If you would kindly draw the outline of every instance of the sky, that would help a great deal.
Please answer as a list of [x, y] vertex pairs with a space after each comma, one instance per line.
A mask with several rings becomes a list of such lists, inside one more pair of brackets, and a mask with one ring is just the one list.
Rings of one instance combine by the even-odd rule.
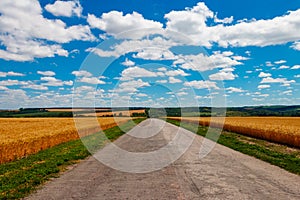
[[224, 107], [266, 105], [300, 105], [300, 1], [290, 0], [266, 0], [262, 1], [216, 0], [201, 1], [187, 0], [170, 1], [164, 0], [149, 0], [145, 1], [131, 0], [78, 0], [66, 1], [44, 0], [0, 0], [0, 109], [15, 109], [23, 107], [70, 107], [95, 106], [99, 107], [122, 106], [170, 107], [201, 106], [220, 106]]

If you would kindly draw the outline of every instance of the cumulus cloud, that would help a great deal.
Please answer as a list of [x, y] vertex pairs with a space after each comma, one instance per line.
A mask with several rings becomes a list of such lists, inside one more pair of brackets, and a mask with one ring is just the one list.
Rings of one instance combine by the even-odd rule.
[[46, 82], [41, 84], [43, 85], [50, 86], [65, 86], [63, 85], [71, 86], [73, 85], [73, 81], [63, 81], [59, 79], [57, 79], [54, 77], [41, 77], [41, 81], [45, 81]]
[[214, 74], [209, 75], [209, 79], [212, 80], [233, 80], [238, 76], [234, 74], [233, 73], [233, 69], [231, 68], [225, 68], [223, 69], [218, 72]]
[[215, 23], [230, 24], [232, 23], [234, 19], [233, 16], [222, 19], [220, 19], [217, 17], [217, 13], [214, 17], [214, 21]]
[[267, 77], [273, 76], [271, 75], [273, 74], [262, 72], [261, 71], [258, 77], [262, 78]]
[[171, 51], [163, 49], [153, 48], [149, 48], [147, 49], [143, 49], [139, 50], [139, 52], [133, 55], [134, 58], [138, 58], [146, 60], [175, 60], [177, 57]]
[[43, 91], [48, 90], [48, 89], [49, 88], [43, 85], [33, 84], [29, 84], [21, 87], [24, 88], [35, 90], [45, 90]]
[[98, 18], [94, 15], [92, 14], [88, 14], [88, 16], [87, 21], [92, 28], [96, 28], [101, 30], [105, 32], [109, 35], [116, 36], [120, 33], [128, 31], [132, 31], [130, 33], [126, 34], [122, 34], [123, 37], [134, 39], [132, 38], [139, 38], [145, 35], [149, 34], [149, 30], [139, 31], [133, 31], [131, 30], [144, 29], [161, 29], [164, 25], [159, 22], [145, 19], [142, 15], [136, 12], [134, 12], [131, 14], [124, 14], [123, 12], [115, 11], [111, 11], [107, 13], [103, 13], [100, 18]]
[[211, 46], [210, 39], [211, 37], [208, 32], [206, 22], [208, 18], [213, 18], [214, 14], [203, 2], [199, 2], [197, 5], [192, 8], [186, 8], [185, 10], [179, 11], [172, 11], [168, 13], [164, 16], [167, 21], [166, 25], [166, 29], [167, 31], [178, 32], [187, 35], [194, 43], [198, 43], [200, 45], [207, 46]]
[[290, 67], [286, 65], [283, 65], [278, 68], [280, 69], [289, 69]]
[[246, 91], [240, 88], [230, 87], [225, 89], [229, 92], [227, 93], [239, 93], [244, 92]]
[[[124, 55], [127, 53], [136, 52], [138, 53], [147, 51], [149, 54], [149, 51], [156, 54], [156, 58], [157, 54], [154, 50], [158, 51], [162, 53], [166, 51], [175, 44], [175, 43], [170, 40], [166, 39], [162, 37], [158, 36], [151, 39], [131, 40], [125, 40], [120, 43], [113, 46], [112, 50], [106, 50], [98, 48], [93, 48], [93, 47], [86, 49], [87, 52], [91, 52], [101, 57], [121, 57], [119, 56]], [[161, 60], [165, 57], [161, 55], [157, 55]], [[148, 59], [153, 60], [154, 55], [151, 57], [148, 56], [148, 58]], [[140, 57], [144, 54], [139, 54]], [[136, 55], [135, 53], [135, 57], [139, 57]], [[145, 56], [144, 57], [145, 60], [147, 57]]]
[[181, 69], [176, 69], [178, 70], [172, 70], [166, 71], [164, 72], [166, 76], [187, 76], [191, 75], [187, 73]]
[[[19, 1], [2, 0], [0, 3], [0, 41], [5, 48], [0, 50], [0, 58], [7, 60], [22, 61], [30, 61], [36, 58], [52, 57], [56, 55], [63, 56], [68, 56], [68, 51], [67, 51], [61, 47], [60, 43], [66, 43], [75, 40], [81, 40], [88, 41], [95, 40], [95, 38], [87, 25], [74, 25], [69, 27], [62, 21], [58, 19], [48, 19], [43, 16], [41, 7], [39, 1], [35, 0], [23, 0], [21, 4]], [[49, 40], [51, 44], [48, 43]]]
[[77, 80], [79, 82], [91, 84], [104, 84], [106, 83], [102, 80], [99, 80], [99, 78], [93, 77], [83, 77]]
[[290, 69], [297, 70], [295, 69], [300, 69], [300, 65], [295, 65]]
[[179, 79], [173, 77], [169, 77], [169, 83], [173, 84], [177, 83], [181, 83], [182, 81]]
[[135, 66], [135, 67], [126, 68], [126, 69], [122, 71], [120, 80], [131, 80], [135, 78], [148, 77], [156, 77], [157, 75], [157, 73], [149, 71], [149, 70], [139, 67]]
[[281, 86], [286, 86], [286, 87], [290, 86], [291, 83], [295, 83], [295, 80], [288, 80], [285, 78], [278, 78], [266, 77], [260, 82], [263, 83], [280, 83], [283, 85]]
[[[271, 45], [284, 44], [288, 42], [298, 41], [300, 37], [299, 31], [300, 25], [296, 22], [300, 20], [300, 9], [288, 12], [287, 14], [270, 19], [240, 21], [233, 25], [225, 26], [223, 24], [208, 26], [206, 21], [216, 15], [203, 3], [201, 2], [192, 8], [187, 8], [182, 11], [172, 11], [164, 16], [167, 20], [166, 29], [182, 33], [189, 36], [195, 44], [202, 45], [209, 47], [212, 45], [212, 42], [217, 42], [221, 47], [233, 46], [237, 47], [254, 46], [259, 46], [261, 47]], [[296, 42], [291, 48], [298, 49], [300, 43]], [[283, 29], [279, 27], [286, 27]]]
[[295, 50], [300, 51], [300, 42], [298, 41], [296, 42], [294, 42], [292, 46], [290, 47]]
[[217, 68], [227, 68], [233, 66], [240, 65], [244, 64], [242, 63], [237, 61], [219, 52], [215, 52], [213, 55], [207, 56], [201, 53], [196, 55], [181, 55], [179, 59], [173, 62], [174, 65], [179, 65], [181, 68], [190, 70], [199, 71], [201, 72], [211, 70]]
[[120, 63], [125, 66], [130, 67], [135, 65], [135, 62], [132, 61], [127, 58], [126, 58], [124, 62]]
[[200, 80], [202, 81], [194, 81], [186, 82], [185, 81], [184, 86], [194, 87], [192, 88], [201, 89], [219, 89], [219, 88], [216, 83], [217, 82], [206, 81]]
[[258, 89], [263, 89], [270, 88], [270, 85], [269, 85], [263, 84], [265, 85], [260, 85], [259, 84]]
[[288, 62], [285, 60], [278, 60], [280, 61], [276, 61], [273, 63], [278, 64], [282, 64]]
[[0, 72], [0, 77], [15, 76], [25, 76], [25, 74], [11, 71], [7, 72]]
[[57, 0], [59, 1], [55, 1], [54, 4], [47, 4], [45, 7], [46, 10], [51, 13], [55, 16], [62, 16], [67, 17], [76, 16], [80, 17], [83, 9], [78, 0], [76, 1], [63, 1]]
[[142, 81], [144, 80], [139, 79], [137, 80], [132, 80], [125, 82], [123, 82], [117, 86], [119, 87], [115, 89], [110, 91], [110, 92], [117, 93], [132, 93], [137, 92], [139, 88], [150, 86], [151, 85], [147, 82]]
[[157, 80], [156, 83], [159, 83], [164, 84], [168, 82], [167, 80]]
[[81, 71], [73, 71], [71, 74], [75, 75], [77, 77], [89, 77], [93, 75], [89, 72], [84, 70], [79, 70]]
[[38, 74], [45, 76], [54, 76], [57, 74], [55, 72], [51, 71], [37, 71], [37, 75]]

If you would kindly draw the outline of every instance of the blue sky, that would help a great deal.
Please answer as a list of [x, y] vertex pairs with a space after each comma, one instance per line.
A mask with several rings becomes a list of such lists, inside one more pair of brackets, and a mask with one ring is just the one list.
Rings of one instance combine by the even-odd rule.
[[292, 0], [239, 1], [235, 0], [183, 1], [160, 1], [114, 0], [110, 1], [94, 0], [81, 1], [29, 0], [17, 1], [1, 0], [0, 8], [0, 109], [13, 109], [23, 107], [33, 107], [110, 106], [238, 106], [261, 105], [294, 105], [300, 103], [300, 2]]

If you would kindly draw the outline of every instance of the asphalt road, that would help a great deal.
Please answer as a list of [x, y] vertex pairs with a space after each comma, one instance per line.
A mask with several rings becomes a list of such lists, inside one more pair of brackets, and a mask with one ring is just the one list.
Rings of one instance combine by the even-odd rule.
[[[114, 142], [114, 145], [109, 145], [93, 157], [89, 158], [74, 166], [58, 178], [51, 180], [26, 199], [151, 199], [274, 199], [300, 199], [300, 177], [274, 166], [217, 144], [209, 154], [203, 158], [199, 159], [199, 150], [203, 142], [203, 138], [192, 133], [157, 119], [148, 119]], [[194, 138], [189, 149], [180, 157], [179, 151], [185, 149], [191, 138]], [[179, 157], [179, 159], [168, 165], [168, 162]], [[97, 159], [101, 159], [105, 164], [100, 163]], [[123, 154], [126, 150], [129, 154]]]

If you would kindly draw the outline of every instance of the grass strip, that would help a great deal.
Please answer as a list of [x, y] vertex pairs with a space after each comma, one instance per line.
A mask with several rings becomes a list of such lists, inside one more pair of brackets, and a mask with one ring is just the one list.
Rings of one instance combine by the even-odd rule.
[[[222, 133], [219, 138], [217, 142], [223, 145], [240, 152], [254, 157], [280, 167], [292, 173], [300, 175], [300, 149], [288, 147], [288, 146], [278, 144], [259, 139], [253, 138], [235, 133], [230, 132], [226, 131], [222, 131]], [[167, 123], [168, 122], [186, 129], [205, 137], [208, 129], [208, 127], [201, 126], [195, 123], [183, 122], [176, 120], [167, 119]], [[217, 129], [213, 129], [212, 133], [218, 134]]]
[[[67, 167], [78, 162], [91, 154], [83, 144], [87, 144], [90, 150], [95, 151], [103, 146], [107, 143], [107, 139], [103, 137], [104, 133], [95, 133], [78, 140], [70, 141], [39, 152], [37, 154], [31, 155], [25, 158], [0, 165], [0, 199], [19, 199], [25, 197], [33, 191], [40, 185], [44, 183], [51, 178], [59, 176], [59, 173], [65, 171]], [[123, 124], [103, 131], [107, 137], [111, 142], [131, 129], [137, 124], [144, 120], [146, 118], [138, 118]]]

